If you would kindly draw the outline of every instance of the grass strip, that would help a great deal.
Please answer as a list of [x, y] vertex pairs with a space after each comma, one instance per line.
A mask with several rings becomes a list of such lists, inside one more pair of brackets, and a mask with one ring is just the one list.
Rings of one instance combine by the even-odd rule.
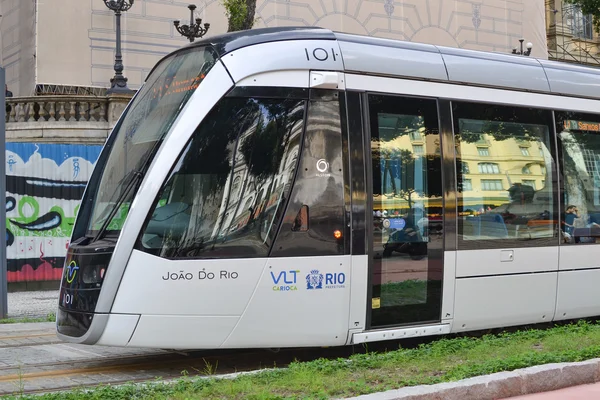
[[[357, 354], [347, 359], [326, 360], [320, 359], [309, 362], [293, 362], [288, 368], [268, 370], [254, 374], [242, 375], [232, 379], [184, 377], [170, 384], [154, 383], [143, 385], [104, 386], [96, 389], [18, 398], [47, 400], [118, 399], [171, 399], [175, 400], [192, 399], [282, 399], [287, 398], [320, 399], [348, 397], [410, 386], [453, 381], [475, 376], [557, 362], [575, 362], [600, 357], [600, 322], [579, 322], [543, 330], [524, 330], [475, 338], [469, 337], [445, 338], [410, 349], [401, 349], [378, 353]], [[218, 372], [214, 366], [206, 366], [209, 373]]]
[[54, 322], [56, 321], [56, 317], [54, 313], [50, 313], [52, 314], [49, 314], [45, 317], [38, 317], [34, 318], [28, 317], [18, 317], [14, 318], [0, 319], [0, 324], [5, 324], [24, 323], [47, 322]]

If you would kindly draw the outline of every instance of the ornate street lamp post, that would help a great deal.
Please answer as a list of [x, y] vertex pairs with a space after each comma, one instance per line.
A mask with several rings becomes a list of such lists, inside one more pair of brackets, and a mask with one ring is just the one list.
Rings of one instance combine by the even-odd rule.
[[202, 18], [195, 18], [196, 23], [194, 23], [194, 11], [197, 5], [191, 4], [187, 7], [190, 11], [190, 24], [180, 26], [180, 20], [174, 20], [174, 25], [179, 33], [183, 36], [188, 38], [190, 42], [194, 42], [195, 38], [200, 38], [206, 34], [210, 26], [210, 23], [205, 23], [203, 29], [201, 26], [202, 22]]
[[121, 13], [129, 10], [134, 5], [134, 0], [103, 0], [106, 6], [115, 13], [116, 21], [116, 51], [114, 69], [115, 73], [114, 77], [110, 80], [111, 84], [111, 88], [107, 92], [107, 94], [114, 93], [131, 93], [131, 90], [127, 86], [127, 78], [123, 76], [123, 66], [121, 50], [121, 26], [120, 21]]
[[527, 50], [525, 51], [524, 52], [523, 45], [524, 39], [521, 39], [519, 40], [520, 44], [520, 50], [519, 50], [516, 48], [513, 49], [512, 54], [522, 55], [529, 56], [531, 53], [533, 46], [534, 45], [530, 42], [528, 42], [526, 46]]

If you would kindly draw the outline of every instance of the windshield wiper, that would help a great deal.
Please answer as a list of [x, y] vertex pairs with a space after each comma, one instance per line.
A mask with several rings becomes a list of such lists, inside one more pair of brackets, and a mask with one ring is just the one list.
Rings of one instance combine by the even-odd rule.
[[128, 175], [131, 176], [127, 185], [116, 200], [109, 215], [107, 216], [98, 232], [95, 236], [93, 242], [98, 241], [104, 234], [110, 223], [122, 204], [124, 200], [128, 194], [139, 180], [143, 177], [142, 173], [136, 170], [134, 170]]

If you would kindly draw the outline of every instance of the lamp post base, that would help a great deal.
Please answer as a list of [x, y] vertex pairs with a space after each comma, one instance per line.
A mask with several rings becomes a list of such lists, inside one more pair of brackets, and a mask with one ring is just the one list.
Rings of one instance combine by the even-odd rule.
[[110, 79], [111, 87], [107, 90], [106, 94], [130, 94], [134, 92], [134, 91], [127, 87], [127, 78], [120, 76], [116, 76]]

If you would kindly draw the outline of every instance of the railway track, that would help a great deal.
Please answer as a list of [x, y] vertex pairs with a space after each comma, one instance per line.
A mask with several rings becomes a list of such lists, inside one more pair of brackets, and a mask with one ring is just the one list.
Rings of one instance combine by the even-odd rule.
[[[127, 349], [131, 354], [119, 354], [119, 349], [93, 347], [70, 344], [52, 340], [55, 334], [34, 332], [36, 333], [0, 336], [0, 383], [0, 395], [21, 394], [34, 394], [67, 390], [82, 387], [87, 388], [105, 384], [122, 384], [130, 382], [140, 383], [154, 380], [158, 378], [166, 380], [182, 377], [184, 370], [188, 376], [203, 376], [251, 371], [273, 366], [284, 367], [294, 360], [306, 361], [324, 357], [345, 357], [357, 351], [351, 347], [332, 348], [286, 349], [276, 352], [260, 349], [238, 350], [214, 350], [185, 352], [165, 350]], [[78, 354], [80, 358], [68, 357], [61, 360], [44, 358], [47, 352], [51, 354]], [[106, 349], [113, 353], [99, 353]], [[18, 360], [18, 354], [22, 354], [23, 360]], [[33, 340], [39, 341], [34, 343], [22, 343]], [[7, 343], [15, 340], [21, 343]], [[40, 356], [28, 356], [34, 353]]]

